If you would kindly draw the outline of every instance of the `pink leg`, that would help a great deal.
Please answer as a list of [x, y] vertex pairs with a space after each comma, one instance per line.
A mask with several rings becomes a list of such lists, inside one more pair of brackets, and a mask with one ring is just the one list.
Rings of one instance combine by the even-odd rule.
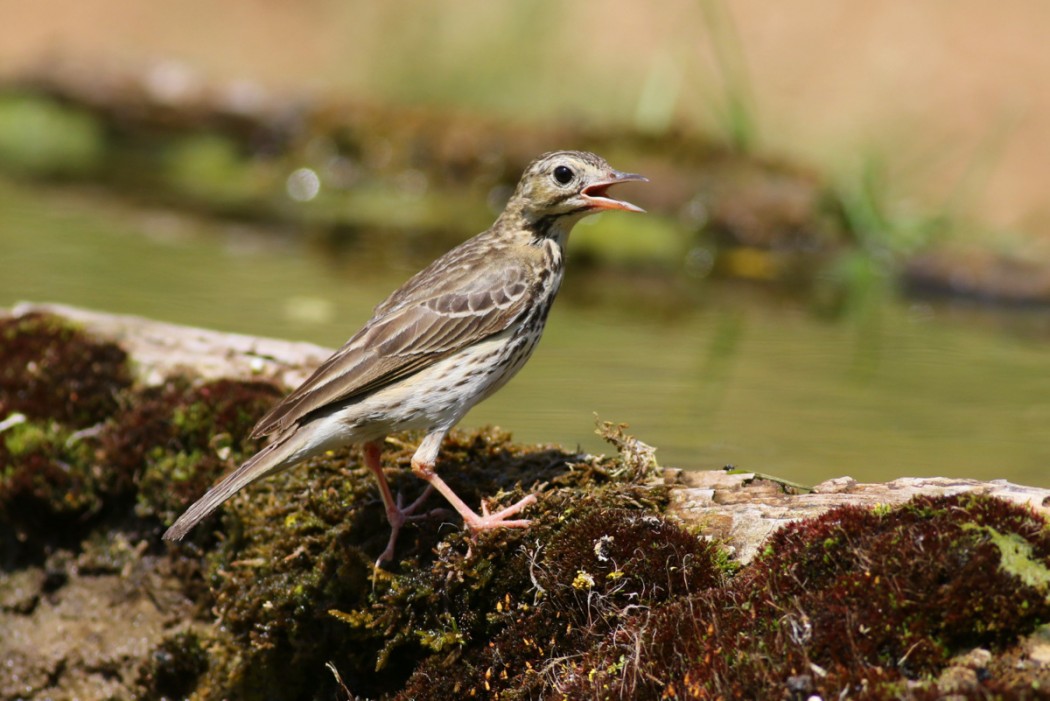
[[417, 509], [421, 506], [433, 491], [433, 486], [428, 484], [422, 495], [406, 508], [402, 507], [400, 493], [395, 500], [380, 463], [381, 447], [380, 442], [369, 442], [364, 445], [364, 460], [366, 465], [373, 473], [377, 479], [381, 496], [383, 500], [388, 520], [391, 526], [391, 534], [386, 548], [376, 561], [377, 568], [384, 562], [392, 560], [398, 535], [402, 526], [408, 521], [426, 516], [412, 516]]
[[413, 472], [440, 492], [462, 517], [467, 528], [474, 532], [499, 528], [514, 528], [527, 527], [531, 522], [527, 519], [508, 520], [526, 507], [536, 502], [536, 495], [529, 495], [512, 505], [493, 514], [489, 513], [486, 505], [482, 502], [482, 515], [478, 515], [435, 473], [434, 467], [439, 446], [445, 435], [445, 431], [428, 434], [423, 440], [412, 459]]

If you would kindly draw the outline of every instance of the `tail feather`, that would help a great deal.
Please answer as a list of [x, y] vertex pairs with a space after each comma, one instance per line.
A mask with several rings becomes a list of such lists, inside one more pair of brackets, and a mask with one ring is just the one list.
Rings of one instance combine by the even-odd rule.
[[244, 487], [269, 475], [291, 466], [287, 459], [286, 441], [277, 441], [269, 445], [215, 484], [197, 501], [188, 508], [162, 536], [166, 541], [179, 541], [202, 520]]

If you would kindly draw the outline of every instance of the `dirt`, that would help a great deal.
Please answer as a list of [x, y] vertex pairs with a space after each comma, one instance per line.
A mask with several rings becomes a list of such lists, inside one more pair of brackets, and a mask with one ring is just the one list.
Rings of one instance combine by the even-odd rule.
[[0, 678], [0, 699], [30, 698], [74, 699], [95, 698], [132, 698], [142, 686], [144, 671], [156, 649], [173, 633], [207, 627], [193, 617], [195, 606], [185, 595], [183, 585], [164, 556], [145, 555], [146, 541], [133, 546], [116, 534], [114, 547], [125, 552], [126, 562], [119, 572], [91, 561], [90, 546], [78, 554], [68, 551], [56, 551], [45, 566], [31, 566], [0, 577], [0, 630], [0, 655], [4, 668]]

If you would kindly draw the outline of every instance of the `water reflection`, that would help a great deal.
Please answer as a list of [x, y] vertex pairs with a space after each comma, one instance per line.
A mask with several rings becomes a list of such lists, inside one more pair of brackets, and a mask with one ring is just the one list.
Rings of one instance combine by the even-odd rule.
[[[868, 481], [907, 475], [941, 475], [1009, 480], [1050, 487], [1050, 355], [1046, 351], [1049, 324], [1043, 312], [991, 313], [957, 307], [866, 302], [839, 321], [822, 320], [805, 303], [746, 287], [708, 283], [697, 304], [666, 317], [599, 301], [625, 298], [616, 277], [580, 266], [569, 271], [564, 292], [534, 359], [510, 385], [467, 417], [465, 424], [498, 423], [528, 442], [555, 442], [600, 452], [608, 449], [592, 433], [595, 411], [604, 419], [629, 422], [633, 433], [658, 447], [661, 464], [716, 469], [728, 463], [808, 483], [846, 474]], [[55, 301], [241, 332], [309, 340], [336, 347], [367, 318], [374, 304], [425, 262], [369, 244], [335, 260], [291, 236], [230, 226], [102, 203], [96, 197], [0, 184], [0, 305], [22, 300]], [[146, 236], [161, 221], [166, 235]]]

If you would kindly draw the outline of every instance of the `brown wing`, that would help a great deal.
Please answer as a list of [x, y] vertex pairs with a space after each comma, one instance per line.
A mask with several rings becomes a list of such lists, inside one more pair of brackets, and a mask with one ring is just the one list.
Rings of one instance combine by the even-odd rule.
[[419, 278], [432, 271], [430, 267], [414, 277], [377, 308], [374, 317], [300, 386], [262, 418], [253, 431], [253, 438], [282, 432], [311, 413], [327, 405], [362, 395], [417, 372], [459, 350], [510, 327], [530, 305], [531, 298], [538, 290], [527, 260], [504, 258], [500, 263], [488, 259], [480, 269], [463, 265], [448, 269], [431, 285], [419, 284]]

